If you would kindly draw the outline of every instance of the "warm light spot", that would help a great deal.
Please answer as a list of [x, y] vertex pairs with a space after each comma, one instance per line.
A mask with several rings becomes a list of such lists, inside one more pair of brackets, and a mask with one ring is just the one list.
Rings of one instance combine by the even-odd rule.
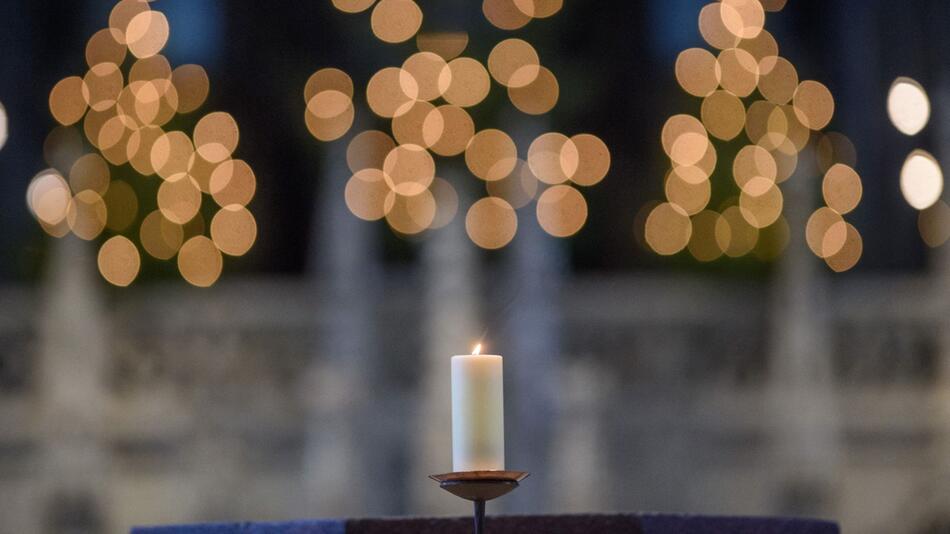
[[95, 239], [104, 229], [107, 217], [107, 208], [100, 195], [92, 190], [84, 190], [74, 195], [67, 208], [66, 219], [70, 229], [77, 237], [86, 240]]
[[556, 105], [559, 95], [559, 86], [556, 78], [550, 70], [542, 66], [535, 75], [534, 79], [527, 84], [519, 87], [509, 86], [508, 91], [509, 98], [514, 106], [521, 111], [530, 115], [540, 115], [548, 112]]
[[131, 53], [139, 58], [150, 57], [160, 52], [167, 42], [169, 37], [169, 27], [167, 19], [163, 13], [156, 11], [145, 11], [132, 18], [126, 30], [126, 43]]
[[31, 181], [26, 194], [28, 207], [35, 218], [46, 225], [54, 226], [59, 224], [65, 220], [68, 206], [72, 199], [68, 184], [59, 173], [52, 169], [47, 169], [37, 174]]
[[758, 64], [754, 57], [747, 51], [739, 48], [731, 48], [721, 51], [716, 60], [720, 68], [721, 78], [720, 85], [726, 90], [740, 97], [745, 97], [751, 94], [756, 88], [759, 77], [759, 69]]
[[72, 76], [59, 81], [51, 90], [49, 98], [49, 108], [54, 119], [61, 124], [68, 126], [79, 121], [86, 112], [87, 104], [83, 94], [83, 79], [77, 76]]
[[122, 64], [126, 56], [127, 47], [115, 40], [113, 33], [108, 29], [102, 29], [95, 33], [88, 41], [86, 47], [85, 54], [87, 65], [91, 68], [100, 63], [112, 63], [118, 65]]
[[907, 158], [901, 170], [900, 179], [900, 189], [906, 201], [915, 209], [922, 210], [931, 206], [940, 199], [943, 190], [944, 182], [942, 171], [938, 162], [930, 153], [922, 150], [914, 150]]
[[848, 223], [843, 223], [845, 226], [845, 237], [842, 245], [837, 252], [824, 258], [826, 263], [834, 272], [843, 272], [848, 270], [855, 266], [860, 259], [863, 251], [863, 241], [860, 234], [855, 227]]
[[406, 112], [411, 108], [412, 104], [418, 97], [418, 86], [411, 81], [412, 77], [403, 75], [400, 68], [388, 67], [379, 71], [372, 76], [367, 86], [367, 102], [374, 113], [385, 118], [390, 118]]
[[418, 31], [422, 24], [423, 14], [418, 5], [412, 0], [380, 0], [373, 9], [371, 17], [371, 25], [374, 35], [379, 39], [388, 43], [400, 43], [413, 37]]
[[436, 207], [434, 196], [428, 189], [423, 189], [420, 193], [410, 196], [400, 195], [390, 191], [386, 204], [390, 207], [386, 214], [386, 220], [390, 227], [397, 232], [404, 235], [415, 235], [428, 229], [435, 217]]
[[670, 154], [670, 158], [674, 164], [682, 166], [692, 166], [697, 164], [708, 151], [708, 147], [710, 143], [704, 131], [700, 133], [687, 132], [680, 136], [673, 142]]
[[325, 68], [317, 71], [308, 78], [304, 88], [304, 102], [309, 103], [312, 98], [319, 93], [324, 91], [333, 90], [338, 91], [343, 93], [352, 99], [354, 92], [354, 86], [351, 77], [341, 70], [334, 68]]
[[334, 6], [341, 11], [348, 13], [358, 13], [364, 11], [373, 5], [376, 0], [332, 0]]
[[556, 237], [566, 237], [576, 234], [586, 222], [588, 214], [588, 206], [582, 194], [576, 189], [568, 185], [555, 185], [544, 190], [537, 200], [536, 213], [539, 224], [545, 232]]
[[0, 102], [0, 149], [1, 151], [6, 142], [9, 134], [8, 129], [8, 116], [5, 108]]
[[919, 212], [918, 217], [918, 228], [923, 241], [930, 247], [935, 248], [940, 246], [947, 242], [950, 237], [950, 206], [941, 199], [930, 207]]
[[204, 236], [194, 236], [181, 246], [178, 255], [177, 263], [182, 276], [188, 283], [200, 287], [208, 287], [214, 284], [221, 274], [223, 260], [220, 252], [211, 240]]
[[771, 12], [776, 12], [781, 11], [785, 6], [788, 0], [760, 0], [761, 3], [766, 11]]
[[200, 190], [204, 193], [211, 193], [210, 185], [212, 173], [219, 164], [210, 162], [203, 158], [199, 153], [194, 152], [189, 160], [188, 167], [188, 175], [195, 180]]
[[[428, 147], [424, 133], [424, 124], [430, 115], [436, 108], [431, 103], [421, 100], [414, 103], [408, 111], [392, 119], [392, 131], [396, 141], [400, 144], [411, 144]], [[437, 119], [433, 119], [436, 123], [430, 122], [430, 135], [434, 136], [436, 141], [441, 136], [444, 124], [441, 120], [441, 114], [435, 113]]]
[[777, 179], [777, 165], [775, 160], [769, 152], [760, 146], [756, 145], [747, 145], [738, 151], [733, 162], [733, 176], [736, 183], [742, 191], [752, 195], [759, 195], [765, 193]]
[[417, 47], [421, 51], [433, 52], [447, 61], [457, 57], [464, 51], [467, 46], [469, 39], [468, 33], [463, 31], [456, 32], [429, 32], [419, 33], [416, 38]]
[[134, 120], [124, 115], [119, 115], [111, 118], [105, 122], [99, 132], [98, 141], [93, 144], [101, 150], [103, 157], [114, 165], [120, 165], [127, 162], [127, 145], [135, 126]]
[[163, 89], [174, 86], [171, 81], [172, 71], [170, 64], [164, 56], [160, 55], [157, 55], [146, 58], [139, 59], [133, 63], [130, 69], [128, 78], [130, 83], [135, 81], [148, 82], [158, 82]]
[[707, 149], [703, 156], [694, 166], [704, 174], [704, 179], [708, 178], [714, 171], [718, 162], [718, 158], [716, 150], [712, 143], [708, 143]]
[[137, 276], [140, 268], [141, 260], [138, 250], [132, 242], [126, 237], [117, 235], [104, 242], [98, 252], [97, 262], [100, 273], [105, 280], [114, 285], [121, 287], [125, 287], [132, 283]]
[[428, 228], [435, 229], [441, 228], [449, 224], [454, 218], [457, 213], [459, 205], [459, 199], [454, 187], [446, 180], [436, 177], [428, 189], [432, 194], [435, 201], [436, 209], [434, 217]]
[[385, 158], [396, 145], [392, 138], [386, 133], [376, 130], [367, 130], [353, 137], [348, 146], [346, 156], [349, 169], [355, 173], [364, 169], [382, 169]]
[[834, 100], [828, 88], [819, 82], [807, 80], [800, 83], [794, 94], [793, 101], [795, 115], [803, 125], [812, 130], [822, 130], [830, 121], [834, 112]]
[[534, 198], [537, 193], [539, 181], [525, 161], [519, 160], [511, 173], [503, 179], [499, 180], [486, 182], [486, 188], [489, 194], [503, 199], [516, 209], [520, 208], [526, 205]]
[[421, 146], [412, 144], [398, 145], [386, 156], [383, 166], [384, 177], [392, 190], [400, 196], [414, 196], [425, 192], [435, 176], [435, 164], [431, 155]]
[[541, 135], [534, 140], [529, 147], [527, 158], [527, 162], [533, 174], [541, 181], [548, 184], [559, 184], [567, 181], [577, 171], [580, 156], [576, 146], [570, 139], [561, 133], [550, 132]]
[[[749, 225], [761, 229], [771, 225], [778, 219], [782, 212], [784, 199], [780, 189], [773, 181], [758, 177], [751, 181], [747, 188], [740, 193], [739, 204], [740, 213]], [[751, 186], [756, 182], [761, 182], [760, 186]], [[752, 194], [747, 190], [754, 190], [757, 194]], [[763, 188], [764, 192], [758, 193]]]
[[670, 170], [670, 174], [675, 174], [679, 180], [681, 180], [689, 184], [698, 185], [708, 181], [710, 175], [702, 168], [695, 166], [677, 166]]
[[507, 134], [500, 130], [494, 129], [487, 129], [479, 132], [472, 137], [465, 151], [465, 162], [470, 171], [479, 178], [489, 181], [502, 179], [513, 170], [517, 161], [517, 150], [515, 144]]
[[134, 221], [138, 213], [138, 199], [133, 189], [127, 182], [120, 180], [116, 180], [110, 184], [108, 190], [103, 197], [107, 210], [107, 216], [106, 227], [115, 232], [121, 232], [127, 229]]
[[182, 245], [184, 235], [182, 226], [166, 219], [158, 209], [147, 215], [142, 221], [139, 232], [139, 236], [142, 246], [147, 253], [159, 260], [167, 260], [174, 256]]
[[678, 83], [689, 94], [699, 97], [705, 97], [715, 91], [720, 83], [721, 73], [716, 57], [703, 48], [691, 48], [683, 51], [678, 55], [675, 66], [675, 72]]
[[214, 216], [210, 225], [210, 234], [215, 245], [221, 252], [233, 256], [242, 256], [253, 246], [257, 235], [257, 225], [252, 213], [242, 206], [236, 205], [231, 205], [220, 209]]
[[194, 129], [194, 142], [197, 152], [204, 158], [213, 163], [220, 162], [230, 157], [237, 146], [239, 138], [239, 130], [236, 122], [232, 116], [225, 112], [214, 112], [206, 115], [198, 122]]
[[844, 245], [847, 235], [847, 225], [839, 213], [827, 207], [820, 207], [809, 218], [806, 225], [806, 241], [809, 247], [816, 256], [826, 258], [838, 253]]
[[692, 219], [692, 230], [688, 245], [688, 249], [691, 255], [697, 260], [703, 262], [710, 262], [722, 256], [723, 252], [716, 239], [716, 228], [720, 215], [713, 211], [705, 210], [696, 214]]
[[505, 200], [495, 197], [486, 197], [475, 202], [469, 209], [466, 215], [465, 222], [466, 231], [471, 240], [479, 247], [487, 249], [497, 249], [505, 246], [513, 239], [517, 231], [518, 223], [517, 216], [514, 210]]
[[200, 65], [192, 64], [185, 64], [174, 69], [171, 76], [178, 98], [178, 112], [184, 114], [194, 111], [204, 103], [209, 93], [210, 85], [207, 73]]
[[473, 119], [463, 108], [451, 105], [442, 105], [428, 113], [422, 125], [422, 133], [424, 144], [430, 148], [436, 154], [444, 156], [452, 156], [460, 154], [464, 151], [476, 131]]
[[856, 208], [861, 199], [863, 190], [861, 179], [855, 170], [845, 164], [834, 164], [825, 174], [822, 186], [822, 192], [826, 204], [840, 214], [845, 214]]
[[[355, 117], [355, 108], [345, 95], [337, 91], [325, 91], [313, 97], [305, 113], [305, 123], [310, 133], [317, 139], [321, 141], [332, 141], [338, 139], [347, 133], [352, 125]], [[315, 106], [319, 106], [321, 101], [333, 100], [336, 97], [346, 98], [349, 103], [340, 114], [327, 118], [320, 118], [310, 110]], [[329, 114], [333, 111], [324, 110], [324, 114]], [[338, 105], [341, 100], [337, 100]]]
[[150, 162], [153, 169], [163, 178], [167, 179], [172, 176], [187, 171], [189, 162], [194, 150], [191, 140], [183, 131], [173, 131], [164, 134], [157, 138], [152, 145], [150, 156]]
[[777, 57], [771, 61], [770, 68], [762, 70], [758, 83], [758, 89], [765, 98], [776, 104], [782, 105], [788, 103], [792, 98], [799, 83], [798, 75], [794, 65], [785, 58]]
[[345, 188], [344, 196], [347, 207], [355, 216], [363, 220], [374, 221], [383, 218], [391, 207], [392, 200], [387, 204], [387, 198], [391, 191], [381, 169], [367, 167], [356, 172], [348, 181]]
[[689, 216], [681, 207], [668, 203], [663, 203], [656, 206], [648, 215], [645, 222], [645, 240], [652, 250], [661, 255], [673, 255], [684, 249], [690, 240], [692, 230], [692, 226]]
[[890, 120], [900, 132], [910, 136], [919, 133], [926, 125], [930, 116], [930, 102], [925, 90], [917, 81], [906, 77], [899, 77], [891, 85], [887, 98], [887, 110]]
[[671, 203], [683, 209], [689, 216], [698, 213], [706, 207], [711, 197], [711, 183], [707, 180], [703, 180], [697, 183], [694, 183], [681, 178], [679, 173], [675, 172], [669, 172], [666, 178], [664, 189], [667, 200]]
[[[561, 151], [562, 164], [569, 179], [578, 185], [585, 186], [591, 186], [600, 182], [606, 175], [609, 170], [611, 162], [611, 156], [608, 148], [604, 142], [596, 136], [591, 134], [577, 134], [570, 138], [573, 149], [566, 143], [562, 146]], [[577, 159], [576, 163], [570, 160], [576, 154]]]
[[738, 43], [737, 48], [743, 49], [751, 54], [758, 64], [760, 75], [770, 71], [777, 61], [779, 52], [778, 45], [773, 36], [767, 30], [762, 30], [755, 38], [742, 40]]
[[447, 64], [443, 58], [433, 52], [418, 52], [405, 60], [400, 71], [400, 82], [403, 87], [403, 93], [410, 94], [415, 91], [419, 100], [430, 101], [441, 96], [448, 86], [443, 87], [440, 83], [440, 78]]
[[521, 12], [534, 18], [548, 18], [560, 11], [563, 6], [563, 0], [513, 0], [514, 3]]
[[699, 16], [699, 26], [700, 32], [706, 42], [715, 48], [722, 49], [726, 49], [734, 47], [738, 44], [740, 39], [735, 34], [731, 33], [724, 23], [722, 11], [723, 4], [717, 2], [713, 2], [703, 7]]
[[488, 95], [490, 88], [490, 80], [488, 72], [483, 65], [473, 58], [462, 57], [451, 60], [443, 70], [439, 80], [440, 87], [443, 92], [443, 97], [448, 103], [463, 107], [471, 107], [481, 102]]
[[69, 181], [70, 187], [73, 192], [77, 192], [89, 189], [94, 191], [100, 195], [105, 194], [110, 184], [110, 179], [111, 175], [109, 165], [102, 157], [97, 154], [87, 154], [77, 159], [71, 168], [69, 174]]
[[536, 79], [541, 69], [539, 57], [535, 49], [526, 41], [515, 38], [511, 38], [502, 41], [493, 48], [489, 55], [487, 65], [492, 77], [500, 84], [509, 87], [524, 87]]
[[759, 0], [722, 0], [720, 12], [723, 24], [729, 32], [741, 39], [752, 39], [758, 36], [762, 30], [765, 22], [765, 15], [764, 10]]
[[120, 0], [111, 10], [109, 18], [109, 29], [116, 41], [121, 44], [127, 44], [126, 34], [126, 30], [133, 18], [143, 12], [150, 10], [149, 4], [148, 0]]
[[482, 346], [480, 343], [476, 345], [472, 352], [472, 355], [479, 355], [482, 347]]
[[[705, 128], [699, 120], [690, 115], [679, 114], [671, 117], [665, 123], [661, 133], [661, 143], [666, 154], [677, 164], [687, 166], [696, 164], [707, 152], [709, 145]], [[685, 136], [687, 136], [684, 142], [679, 141]]]
[[[789, 150], [796, 152], [803, 150], [811, 137], [811, 130], [802, 123], [800, 121], [792, 105], [780, 106], [780, 111], [784, 115], [784, 119], [778, 121], [784, 125], [784, 138], [791, 142], [791, 146], [788, 146], [783, 140], [776, 143], [770, 149], [775, 149], [780, 151]], [[773, 112], [773, 117], [770, 117], [770, 125], [774, 123], [778, 116], [778, 112]], [[774, 136], [775, 139], [779, 139], [783, 136]]]
[[81, 90], [82, 96], [90, 108], [97, 111], [105, 111], [115, 104], [124, 86], [124, 79], [121, 71], [117, 65], [112, 63], [100, 63], [89, 70], [83, 79]]
[[500, 29], [505, 30], [515, 30], [521, 28], [532, 20], [532, 16], [523, 12], [516, 4], [515, 0], [483, 0], [482, 6], [482, 10], [485, 17], [491, 24]]
[[[790, 178], [797, 168], [798, 160], [798, 153], [794, 150], [777, 150], [770, 152], [776, 163], [777, 170], [776, 183], [781, 183]], [[785, 140], [782, 146], [792, 146], [791, 141]]]
[[256, 178], [250, 166], [241, 159], [223, 161], [212, 173], [209, 187], [214, 200], [222, 207], [234, 204], [245, 206], [250, 202], [256, 192]]
[[143, 175], [147, 176], [156, 173], [151, 161], [151, 155], [152, 149], [156, 141], [165, 134], [160, 127], [154, 126], [146, 126], [133, 131], [130, 135], [126, 147], [126, 155], [131, 166], [138, 172]]
[[170, 177], [162, 182], [157, 192], [157, 204], [163, 216], [173, 222], [180, 224], [185, 224], [195, 216], [200, 208], [202, 197], [201, 191], [194, 179], [183, 172]]
[[727, 256], [734, 258], [742, 257], [752, 251], [756, 246], [759, 235], [758, 229], [750, 225], [742, 215], [740, 208], [736, 206], [730, 206], [723, 211], [716, 224], [715, 235], [717, 243]]
[[701, 115], [702, 121], [709, 134], [723, 140], [730, 140], [736, 137], [742, 131], [745, 124], [745, 109], [743, 103], [738, 97], [727, 91], [719, 90], [711, 93], [704, 99], [701, 108]]

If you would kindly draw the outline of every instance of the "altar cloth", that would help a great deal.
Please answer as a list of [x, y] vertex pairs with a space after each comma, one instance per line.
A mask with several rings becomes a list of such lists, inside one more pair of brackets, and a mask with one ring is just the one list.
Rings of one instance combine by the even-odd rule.
[[[837, 525], [829, 521], [799, 518], [731, 517], [660, 514], [594, 514], [587, 515], [487, 516], [485, 527], [486, 534], [774, 534], [840, 534]], [[132, 534], [470, 534], [472, 530], [472, 517], [456, 518], [401, 518], [316, 520], [269, 523], [224, 523], [132, 528]]]

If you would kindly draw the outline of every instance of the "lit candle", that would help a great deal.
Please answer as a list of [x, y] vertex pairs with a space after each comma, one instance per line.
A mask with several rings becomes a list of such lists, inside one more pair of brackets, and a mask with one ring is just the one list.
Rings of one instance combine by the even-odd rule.
[[453, 471], [504, 470], [503, 358], [498, 355], [479, 355], [481, 345], [477, 345], [472, 355], [455, 355], [451, 360], [452, 408]]

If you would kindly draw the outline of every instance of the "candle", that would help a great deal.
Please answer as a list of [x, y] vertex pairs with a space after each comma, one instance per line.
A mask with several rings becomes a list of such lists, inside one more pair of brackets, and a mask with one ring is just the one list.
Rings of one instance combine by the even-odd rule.
[[503, 398], [503, 358], [498, 355], [479, 355], [481, 345], [477, 345], [472, 355], [456, 355], [451, 358], [453, 467], [454, 472], [490, 470], [504, 470], [504, 421]]

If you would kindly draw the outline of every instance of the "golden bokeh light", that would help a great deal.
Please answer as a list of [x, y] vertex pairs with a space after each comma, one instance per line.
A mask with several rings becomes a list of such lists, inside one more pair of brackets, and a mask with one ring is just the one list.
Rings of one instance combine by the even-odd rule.
[[236, 122], [232, 116], [225, 112], [212, 112], [200, 119], [194, 129], [194, 144], [197, 151], [203, 158], [212, 163], [217, 163], [229, 158], [238, 145], [239, 135], [239, 129]]
[[826, 258], [838, 253], [844, 245], [847, 235], [847, 224], [839, 213], [828, 207], [820, 207], [809, 218], [806, 225], [806, 241], [809, 247], [816, 256]]
[[436, 154], [443, 156], [452, 156], [460, 154], [465, 150], [475, 133], [475, 125], [473, 119], [463, 108], [452, 105], [443, 105], [430, 111], [423, 122], [422, 133], [424, 145], [428, 147]]
[[67, 224], [74, 235], [84, 240], [93, 240], [104, 230], [107, 217], [107, 210], [106, 205], [101, 196], [94, 191], [86, 189], [74, 195], [67, 207], [66, 214]]
[[127, 33], [127, 29], [132, 20], [141, 13], [151, 10], [147, 0], [121, 0], [112, 8], [108, 21], [110, 31], [117, 42], [124, 45], [128, 44]]
[[736, 137], [743, 129], [745, 125], [745, 109], [741, 100], [729, 91], [719, 90], [711, 93], [704, 99], [701, 108], [701, 116], [703, 124], [710, 135], [723, 140], [730, 140]]
[[118, 235], [112, 237], [103, 243], [98, 252], [97, 262], [100, 273], [105, 280], [114, 285], [121, 287], [125, 287], [131, 284], [138, 275], [141, 264], [141, 257], [134, 243], [125, 236]]
[[721, 0], [720, 16], [722, 17], [723, 24], [729, 32], [741, 39], [753, 39], [758, 36], [763, 29], [765, 21], [765, 12], [759, 0]]
[[708, 180], [694, 181], [682, 178], [679, 172], [671, 171], [666, 178], [664, 189], [667, 200], [671, 203], [681, 208], [689, 215], [693, 215], [698, 213], [706, 207], [711, 197], [711, 185]]
[[435, 164], [431, 154], [419, 145], [407, 144], [397, 146], [386, 156], [383, 166], [384, 177], [391, 190], [401, 196], [414, 196], [424, 193], [435, 177]]
[[763, 29], [755, 38], [749, 39], [744, 39], [738, 43], [737, 48], [740, 48], [750, 53], [758, 64], [760, 75], [770, 71], [778, 59], [779, 48], [777, 43], [771, 33]]
[[707, 153], [709, 145], [707, 133], [702, 123], [694, 117], [684, 114], [679, 114], [669, 118], [662, 129], [661, 138], [663, 149], [673, 162], [682, 166], [691, 166], [697, 164]]
[[942, 200], [940, 200], [928, 208], [919, 212], [918, 217], [918, 228], [923, 241], [930, 247], [935, 248], [940, 246], [947, 242], [950, 237], [950, 206]]
[[202, 194], [200, 189], [195, 180], [185, 173], [180, 173], [170, 177], [162, 182], [157, 192], [157, 201], [159, 209], [165, 218], [175, 223], [183, 225], [192, 219], [198, 212], [201, 206]]
[[[750, 226], [761, 229], [771, 225], [778, 219], [782, 212], [784, 200], [781, 190], [774, 182], [760, 178], [756, 178], [769, 185], [761, 187], [766, 190], [758, 194], [751, 194], [745, 189], [740, 193], [739, 204], [740, 213]], [[746, 189], [752, 190], [760, 189], [760, 187], [750, 187]]]
[[481, 248], [490, 249], [497, 249], [505, 246], [513, 239], [517, 231], [518, 223], [516, 212], [505, 200], [497, 197], [487, 197], [478, 200], [470, 207], [466, 215], [465, 222], [466, 231], [470, 239]]
[[783, 105], [788, 103], [794, 95], [799, 83], [798, 75], [794, 65], [785, 58], [777, 57], [770, 61], [769, 68], [762, 71], [758, 83], [758, 89], [763, 96], [774, 104]]
[[514, 0], [515, 6], [523, 13], [533, 18], [540, 19], [551, 17], [561, 10], [563, 6], [563, 0]]
[[126, 43], [130, 52], [135, 56], [139, 58], [151, 57], [160, 52], [167, 42], [169, 37], [169, 27], [167, 19], [163, 13], [149, 10], [138, 14], [128, 24], [126, 31]]
[[[607, 145], [598, 137], [592, 134], [575, 134], [570, 139], [573, 151], [568, 143], [562, 146], [561, 152], [562, 164], [569, 179], [579, 186], [593, 186], [600, 182], [608, 173], [611, 162], [611, 156]], [[572, 161], [571, 157], [576, 154], [577, 162]]]
[[475, 134], [470, 141], [465, 151], [465, 161], [468, 168], [475, 176], [487, 181], [499, 180], [511, 173], [517, 163], [517, 150], [513, 141], [505, 132], [495, 129], [486, 129]]
[[391, 190], [381, 169], [369, 167], [356, 171], [346, 184], [344, 193], [345, 203], [352, 214], [361, 219], [371, 221], [382, 219], [391, 208], [395, 198], [390, 196]]
[[504, 199], [511, 206], [516, 209], [522, 208], [535, 198], [539, 187], [539, 181], [525, 161], [518, 160], [514, 169], [509, 175], [500, 180], [486, 182], [486, 189], [489, 195]]
[[55, 120], [61, 124], [67, 126], [78, 122], [86, 112], [88, 106], [83, 94], [83, 79], [77, 76], [70, 76], [58, 82], [50, 92], [49, 101], [50, 112]]
[[126, 147], [126, 156], [131, 166], [139, 173], [146, 176], [156, 173], [151, 158], [152, 149], [155, 143], [159, 138], [164, 136], [165, 132], [159, 127], [155, 126], [146, 126], [133, 131], [130, 135]]
[[351, 172], [356, 173], [364, 169], [376, 169], [381, 170], [386, 157], [396, 146], [395, 141], [386, 133], [376, 130], [368, 130], [358, 134], [352, 138], [348, 146], [346, 154], [347, 163]]
[[694, 96], [701, 97], [706, 97], [716, 90], [721, 80], [721, 71], [715, 56], [705, 49], [699, 48], [691, 48], [683, 51], [678, 55], [675, 65], [675, 74], [678, 82], [684, 91]]
[[717, 212], [709, 210], [703, 210], [692, 217], [692, 229], [690, 238], [687, 246], [690, 253], [695, 259], [701, 262], [710, 262], [715, 260], [723, 255], [723, 251], [719, 246], [716, 236], [716, 228], [720, 216]]
[[308, 78], [304, 88], [304, 102], [309, 103], [312, 98], [317, 94], [324, 91], [333, 90], [341, 92], [345, 94], [352, 99], [354, 92], [354, 87], [353, 82], [349, 75], [340, 69], [332, 68], [324, 68], [317, 71]]
[[213, 199], [222, 207], [234, 204], [245, 206], [251, 201], [256, 191], [256, 178], [252, 169], [245, 161], [238, 159], [234, 160], [228, 160], [218, 165], [212, 173], [209, 188]]
[[834, 100], [828, 88], [819, 82], [811, 80], [806, 80], [801, 82], [795, 91], [793, 98], [794, 112], [800, 123], [812, 130], [821, 130], [830, 122], [834, 112]]
[[906, 77], [899, 77], [892, 83], [887, 96], [887, 113], [893, 125], [902, 133], [909, 136], [915, 135], [923, 129], [929, 120], [931, 109], [929, 99], [925, 90], [917, 81]]
[[387, 67], [374, 74], [369, 81], [366, 91], [367, 95], [367, 102], [373, 112], [384, 118], [390, 118], [408, 111], [418, 96], [418, 85], [414, 83], [414, 77], [402, 75], [402, 69], [394, 67]]
[[109, 164], [98, 154], [92, 153], [83, 156], [76, 160], [69, 172], [69, 184], [72, 191], [77, 192], [89, 189], [94, 191], [100, 195], [104, 195], [109, 187], [111, 175]]
[[771, 12], [775, 12], [780, 11], [786, 6], [787, 0], [760, 0], [760, 2], [763, 6], [766, 11]]
[[421, 51], [431, 52], [437, 54], [446, 61], [450, 61], [463, 53], [467, 46], [469, 41], [468, 33], [463, 31], [457, 31], [455, 32], [422, 32], [417, 35], [416, 40], [417, 48]]
[[73, 200], [67, 181], [54, 169], [47, 169], [39, 173], [32, 179], [27, 191], [27, 205], [34, 217], [40, 222], [49, 226], [55, 226], [65, 221], [69, 204]]
[[[458, 211], [459, 203], [459, 199], [458, 194], [453, 186], [447, 181], [441, 178], [436, 177], [429, 188], [434, 198], [436, 210], [433, 219], [429, 225], [429, 229], [436, 229], [445, 227], [454, 219]], [[491, 184], [498, 182], [487, 182]]]
[[420, 193], [410, 196], [406, 196], [390, 192], [387, 201], [389, 208], [385, 216], [386, 221], [393, 230], [404, 235], [413, 235], [418, 234], [428, 229], [434, 220], [436, 212], [435, 198], [429, 189], [423, 189]]
[[527, 158], [527, 163], [534, 176], [542, 182], [553, 185], [565, 182], [575, 173], [578, 167], [580, 157], [576, 145], [566, 136], [557, 132], [550, 132], [538, 136], [529, 146]]
[[744, 256], [753, 250], [757, 244], [759, 236], [759, 229], [749, 224], [743, 216], [739, 207], [731, 206], [723, 210], [720, 217], [716, 222], [715, 237], [718, 245], [723, 251], [726, 256], [736, 258]]
[[520, 9], [515, 0], [483, 0], [482, 5], [482, 11], [485, 17], [491, 24], [500, 29], [505, 30], [514, 30], [522, 28], [532, 20], [532, 15], [525, 12]]
[[222, 253], [234, 256], [241, 256], [247, 253], [255, 242], [257, 234], [257, 224], [252, 214], [245, 207], [238, 205], [231, 205], [222, 208], [213, 216], [210, 226], [210, 235], [215, 245]]
[[190, 159], [194, 151], [194, 147], [189, 136], [182, 131], [171, 131], [163, 134], [154, 141], [150, 153], [150, 165], [160, 177], [167, 179], [174, 175], [187, 172]]
[[[400, 75], [400, 80], [405, 92], [410, 92], [415, 84], [416, 98], [426, 101], [430, 101], [440, 97], [450, 84], [440, 83], [443, 74], [448, 63], [440, 56], [432, 52], [419, 52], [410, 56], [404, 61]], [[409, 90], [405, 89], [408, 83]]]
[[112, 63], [118, 65], [122, 65], [127, 53], [127, 47], [117, 41], [112, 32], [108, 29], [102, 29], [95, 33], [88, 41], [86, 47], [85, 54], [87, 65], [91, 68], [101, 63]]
[[854, 226], [849, 223], [840, 223], [845, 226], [844, 237], [843, 241], [838, 251], [826, 257], [824, 262], [835, 272], [843, 272], [848, 270], [855, 266], [859, 260], [863, 252], [863, 241], [860, 234]]
[[922, 150], [914, 150], [907, 157], [902, 167], [900, 175], [900, 189], [905, 199], [909, 205], [918, 210], [922, 210], [931, 206], [940, 199], [944, 186], [944, 179], [939, 163], [930, 153]]
[[[319, 141], [332, 141], [338, 139], [347, 133], [352, 125], [355, 117], [355, 110], [351, 102], [341, 93], [337, 91], [325, 91], [313, 97], [305, 113], [305, 123], [309, 132]], [[323, 119], [311, 111], [312, 107], [319, 106], [321, 102], [333, 105], [334, 101], [338, 104], [343, 101], [347, 105], [340, 114]], [[332, 112], [324, 110], [327, 115]]]
[[341, 11], [348, 13], [358, 13], [369, 9], [377, 0], [331, 0], [334, 6]]
[[401, 43], [411, 38], [418, 32], [423, 20], [423, 12], [413, 0], [380, 0], [373, 9], [371, 17], [371, 25], [374, 35], [382, 41], [389, 43]]
[[822, 189], [823, 197], [827, 206], [841, 214], [845, 214], [855, 209], [859, 203], [862, 196], [863, 190], [861, 179], [855, 170], [847, 165], [838, 163], [830, 167], [823, 178]]
[[178, 112], [184, 114], [197, 110], [205, 102], [210, 91], [210, 82], [207, 74], [202, 66], [194, 64], [187, 64], [176, 67], [172, 72], [171, 79], [178, 98]]
[[481, 63], [474, 59], [466, 57], [452, 59], [443, 70], [439, 80], [443, 93], [443, 98], [449, 103], [461, 107], [471, 107], [483, 101], [490, 91], [490, 80], [488, 71]]
[[541, 66], [532, 81], [522, 86], [508, 86], [508, 92], [509, 98], [514, 106], [521, 111], [530, 115], [539, 115], [549, 112], [556, 105], [559, 95], [559, 87], [557, 79], [549, 69]]
[[112, 63], [100, 63], [90, 69], [82, 79], [81, 92], [83, 98], [88, 106], [95, 111], [104, 111], [112, 107], [116, 102], [124, 86], [124, 77], [118, 66]]
[[400, 144], [412, 144], [427, 147], [431, 146], [426, 141], [426, 136], [424, 130], [428, 119], [429, 132], [429, 138], [437, 141], [444, 130], [444, 124], [441, 113], [435, 113], [433, 118], [429, 121], [430, 113], [437, 109], [429, 102], [420, 100], [416, 102], [404, 113], [393, 118], [391, 128], [396, 142]]
[[776, 180], [778, 171], [776, 162], [771, 153], [757, 145], [747, 145], [738, 151], [733, 162], [733, 178], [741, 191], [753, 195], [759, 195], [765, 193]]
[[644, 232], [646, 243], [659, 255], [673, 255], [684, 249], [689, 243], [692, 232], [692, 225], [689, 215], [680, 207], [670, 203], [662, 203], [652, 209], [646, 219]]
[[182, 226], [166, 219], [158, 209], [147, 215], [140, 224], [139, 237], [145, 251], [156, 259], [165, 260], [172, 258], [178, 251], [183, 242], [184, 236]]
[[717, 60], [721, 77], [720, 85], [726, 90], [737, 96], [742, 97], [748, 96], [756, 89], [759, 76], [759, 68], [756, 59], [746, 50], [738, 48], [729, 48], [719, 53]]
[[487, 63], [489, 72], [494, 79], [503, 86], [516, 88], [526, 86], [535, 80], [541, 70], [539, 57], [533, 46], [524, 40], [515, 38], [509, 38], [498, 43], [490, 52]]
[[182, 277], [191, 284], [198, 287], [208, 287], [214, 284], [220, 276], [223, 264], [221, 253], [212, 240], [204, 236], [196, 236], [191, 238], [182, 245], [178, 253], [177, 264]]
[[567, 237], [575, 234], [585, 225], [588, 215], [588, 206], [582, 194], [576, 189], [568, 185], [555, 185], [544, 190], [537, 199], [536, 214], [539, 223], [543, 230], [554, 237]]
[[734, 47], [739, 43], [740, 39], [725, 26], [722, 13], [722, 4], [718, 2], [713, 2], [703, 7], [699, 15], [699, 27], [701, 35], [708, 44], [713, 47], [721, 50]]

